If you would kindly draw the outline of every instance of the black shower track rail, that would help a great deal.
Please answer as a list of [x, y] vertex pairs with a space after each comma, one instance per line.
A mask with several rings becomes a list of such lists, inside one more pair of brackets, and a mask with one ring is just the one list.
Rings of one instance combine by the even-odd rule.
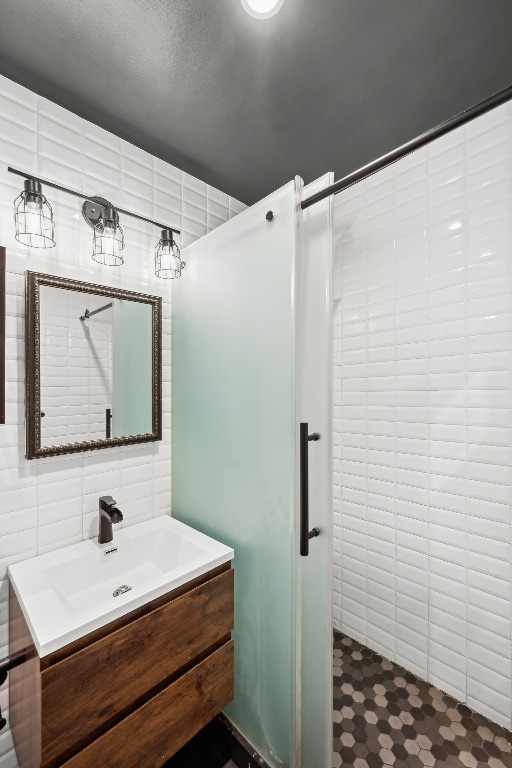
[[337, 194], [394, 163], [434, 140], [484, 114], [494, 108], [512, 99], [512, 85], [480, 102], [476, 105], [460, 113], [395, 149], [342, 178], [323, 190], [310, 196], [301, 202], [301, 208], [305, 209], [333, 195]]

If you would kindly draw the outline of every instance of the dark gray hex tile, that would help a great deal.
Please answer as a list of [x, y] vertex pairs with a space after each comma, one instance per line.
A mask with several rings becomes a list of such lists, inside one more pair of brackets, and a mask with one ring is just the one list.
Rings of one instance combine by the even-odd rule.
[[[334, 636], [337, 664], [334, 686], [334, 708], [341, 713], [341, 723], [336, 723], [334, 733], [335, 765], [344, 768], [384, 768], [392, 765], [396, 768], [492, 768], [512, 768], [512, 734], [456, 700], [353, 640], [335, 632]], [[348, 683], [350, 693], [340, 688]], [[340, 739], [342, 734], [350, 734], [350, 738]]]

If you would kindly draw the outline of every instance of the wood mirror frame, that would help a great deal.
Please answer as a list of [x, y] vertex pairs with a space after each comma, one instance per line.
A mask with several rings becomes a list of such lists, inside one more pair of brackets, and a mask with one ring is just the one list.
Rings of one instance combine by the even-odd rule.
[[[161, 440], [162, 435], [161, 391], [162, 298], [131, 291], [28, 271], [25, 274], [26, 324], [25, 338], [26, 346], [26, 459], [32, 459]], [[57, 445], [41, 446], [40, 337], [40, 286], [45, 286], [113, 298], [145, 303], [152, 306], [152, 431], [144, 434], [115, 437]]]

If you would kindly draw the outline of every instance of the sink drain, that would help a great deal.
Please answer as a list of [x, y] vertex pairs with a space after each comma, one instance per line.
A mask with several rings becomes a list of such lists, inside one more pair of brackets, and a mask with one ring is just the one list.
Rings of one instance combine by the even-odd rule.
[[117, 597], [131, 590], [132, 588], [131, 586], [127, 585], [122, 585], [113, 591], [113, 597]]

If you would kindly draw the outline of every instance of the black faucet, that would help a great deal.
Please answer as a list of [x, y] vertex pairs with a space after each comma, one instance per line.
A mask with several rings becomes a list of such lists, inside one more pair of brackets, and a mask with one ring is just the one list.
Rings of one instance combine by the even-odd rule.
[[111, 496], [105, 496], [99, 498], [99, 528], [98, 543], [103, 544], [110, 543], [113, 539], [113, 531], [112, 524], [120, 522], [123, 520], [123, 516], [120, 510], [115, 506], [117, 502]]

